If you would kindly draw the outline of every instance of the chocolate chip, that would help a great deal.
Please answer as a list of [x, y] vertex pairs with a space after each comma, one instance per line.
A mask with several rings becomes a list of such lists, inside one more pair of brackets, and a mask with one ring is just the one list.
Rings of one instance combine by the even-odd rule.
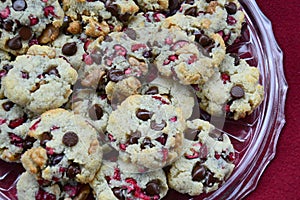
[[19, 31], [19, 36], [20, 36], [22, 40], [27, 40], [31, 39], [32, 35], [33, 35], [32, 32], [31, 28], [30, 28], [26, 26], [22, 27]]
[[132, 14], [126, 13], [125, 14], [117, 16], [117, 17], [122, 23], [126, 23], [129, 19], [131, 15]]
[[211, 3], [209, 2], [214, 1], [216, 0], [206, 0], [207, 3]]
[[32, 148], [33, 144], [36, 140], [35, 138], [28, 136], [27, 135], [23, 142], [23, 150], [24, 152], [28, 149]]
[[9, 64], [5, 64], [3, 67], [3, 70], [4, 68], [7, 72], [13, 68], [13, 66]]
[[149, 58], [153, 57], [152, 51], [150, 50], [148, 51], [143, 52], [143, 57], [145, 58]]
[[3, 27], [6, 31], [11, 32], [13, 29], [13, 21], [11, 20], [7, 20], [3, 22]]
[[155, 146], [151, 143], [151, 138], [147, 137], [145, 137], [141, 145], [141, 149], [145, 149], [147, 146], [151, 148]]
[[17, 11], [22, 11], [26, 9], [27, 8], [27, 4], [25, 0], [17, 0], [13, 2], [13, 6], [12, 4], [14, 10]]
[[147, 195], [152, 196], [159, 195], [160, 189], [159, 180], [153, 180], [149, 182], [146, 185], [145, 191]]
[[185, 3], [186, 4], [190, 4], [190, 5], [194, 4], [194, 0], [186, 0]]
[[153, 119], [150, 123], [150, 128], [156, 131], [160, 131], [164, 129], [165, 128], [167, 124], [166, 121], [162, 120], [162, 122], [158, 123], [154, 120]]
[[151, 118], [153, 114], [153, 113], [145, 109], [138, 109], [136, 112], [136, 117], [143, 121], [147, 121], [147, 120], [151, 119]]
[[2, 106], [5, 111], [10, 111], [10, 110], [14, 105], [14, 103], [10, 101], [8, 101], [4, 103], [3, 102]]
[[88, 110], [89, 116], [90, 118], [95, 121], [98, 120], [100, 120], [101, 119], [103, 115], [103, 111], [99, 104], [95, 104]]
[[231, 89], [230, 93], [232, 97], [232, 98], [236, 99], [240, 99], [240, 98], [244, 97], [245, 93], [243, 88], [241, 86], [235, 85], [237, 86], [233, 86]]
[[230, 15], [234, 15], [237, 11], [237, 5], [235, 3], [231, 2], [229, 2], [229, 3], [225, 5], [225, 8], [228, 14]]
[[40, 138], [39, 137], [40, 141], [40, 145], [45, 148], [46, 147], [46, 143], [52, 139], [53, 137], [51, 133], [49, 132], [43, 132]]
[[113, 82], [117, 82], [125, 78], [125, 75], [123, 70], [115, 69], [111, 69], [113, 70], [109, 70], [107, 74], [109, 80], [111, 80]]
[[63, 152], [62, 154], [58, 154], [48, 155], [48, 163], [50, 166], [54, 166], [56, 165], [63, 159], [64, 155]]
[[179, 10], [181, 2], [178, 1], [180, 0], [169, 0], [169, 8], [168, 6], [169, 10], [169, 15], [175, 14], [174, 13], [178, 10]]
[[240, 64], [240, 59], [238, 54], [234, 53], [230, 53], [229, 55], [234, 58], [234, 65], [237, 66]]
[[70, 147], [75, 146], [78, 142], [79, 139], [77, 134], [71, 131], [67, 132], [66, 132], [63, 137], [62, 140], [63, 144], [64, 144], [68, 147]]
[[196, 17], [197, 15], [197, 8], [196, 7], [192, 7], [188, 9], [183, 13], [186, 15], [188, 15]]
[[137, 34], [136, 36], [136, 31], [135, 30], [131, 28], [127, 28], [124, 32], [127, 36], [133, 40], [136, 40]]
[[54, 67], [49, 68], [44, 75], [46, 74], [50, 75], [54, 75], [60, 78], [60, 75], [56, 67], [57, 66], [52, 66]]
[[8, 40], [7, 43], [6, 43], [9, 48], [13, 50], [18, 50], [22, 48], [22, 44], [21, 39], [19, 36], [17, 36], [13, 38]]
[[71, 179], [76, 177], [76, 175], [81, 173], [81, 170], [79, 164], [76, 163], [72, 163], [67, 169], [66, 173], [67, 177], [71, 178]]
[[114, 195], [120, 200], [125, 200], [126, 199], [124, 193], [125, 191], [126, 190], [120, 187], [116, 187], [112, 189]]
[[209, 45], [212, 41], [207, 35], [203, 34], [197, 34], [196, 37], [197, 41], [201, 46], [205, 47]]
[[184, 133], [185, 138], [189, 140], [196, 141], [198, 140], [198, 136], [201, 132], [200, 130], [196, 129], [191, 129], [189, 128], [185, 130]]
[[192, 180], [195, 181], [199, 182], [203, 180], [204, 179], [205, 179], [206, 174], [206, 170], [204, 166], [199, 162], [197, 162], [193, 168], [192, 173]]
[[207, 172], [205, 180], [204, 185], [208, 187], [212, 187], [216, 182], [218, 180], [214, 177], [212, 172], [208, 171]]
[[118, 6], [114, 4], [110, 4], [112, 5], [108, 5], [106, 8], [106, 10], [112, 14], [113, 16], [117, 17], [118, 15]]
[[129, 136], [128, 143], [129, 144], [137, 144], [139, 139], [140, 139], [141, 135], [141, 133], [137, 131], [133, 133]]
[[159, 91], [158, 87], [154, 86], [152, 86], [144, 93], [147, 95], [154, 95], [159, 93]]
[[72, 56], [76, 54], [77, 50], [77, 46], [75, 42], [70, 42], [72, 43], [67, 43], [63, 45], [62, 49], [62, 53], [67, 56]]

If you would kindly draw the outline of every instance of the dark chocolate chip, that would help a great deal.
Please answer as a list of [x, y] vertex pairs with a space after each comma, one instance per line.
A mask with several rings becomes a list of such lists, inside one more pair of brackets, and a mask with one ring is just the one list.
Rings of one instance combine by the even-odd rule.
[[146, 185], [145, 191], [147, 195], [152, 196], [159, 195], [160, 189], [159, 180], [153, 180], [149, 182]]
[[56, 196], [53, 194], [49, 193], [45, 191], [41, 188], [40, 187], [36, 195], [35, 196], [35, 200], [56, 200]]
[[19, 31], [19, 36], [20, 36], [22, 40], [27, 40], [31, 39], [32, 35], [33, 35], [32, 32], [31, 28], [30, 28], [26, 26], [22, 27]]
[[89, 109], [88, 114], [89, 112], [89, 117], [93, 120], [95, 120], [93, 121], [99, 120], [101, 119], [103, 115], [103, 111], [99, 104], [95, 104]]
[[26, 9], [27, 8], [27, 4], [25, 0], [16, 0], [12, 3], [14, 4], [12, 5], [14, 10], [17, 11], [22, 11]]
[[234, 65], [237, 66], [240, 64], [240, 58], [238, 54], [234, 53], [230, 53], [230, 56], [234, 58]]
[[137, 131], [133, 133], [129, 136], [128, 143], [129, 144], [137, 144], [139, 139], [140, 139], [141, 135], [141, 133]]
[[7, 72], [13, 68], [13, 66], [9, 64], [7, 64], [3, 66], [3, 70], [4, 68]]
[[106, 8], [106, 10], [112, 14], [113, 16], [117, 17], [118, 15], [118, 6], [114, 4], [110, 4], [112, 5], [108, 5]]
[[8, 40], [7, 43], [6, 43], [9, 48], [13, 50], [18, 50], [22, 48], [22, 44], [21, 37], [17, 36], [13, 38]]
[[237, 86], [233, 86], [231, 89], [230, 93], [232, 97], [232, 98], [236, 99], [240, 99], [240, 98], [244, 97], [245, 93], [243, 88], [241, 86], [235, 85]]
[[131, 28], [128, 28], [123, 32], [126, 33], [127, 36], [133, 40], [136, 40], [137, 35], [135, 30]]
[[188, 9], [183, 13], [186, 15], [188, 15], [196, 17], [197, 15], [197, 8], [196, 7], [192, 7]]
[[156, 121], [152, 120], [150, 123], [151, 130], [152, 129], [156, 131], [160, 131], [163, 130], [166, 126], [167, 125], [166, 121], [162, 120], [162, 122], [158, 123]]
[[122, 15], [120, 15], [117, 17], [120, 21], [124, 23], [128, 22], [129, 19], [131, 15], [132, 14], [126, 13]]
[[23, 142], [23, 147], [24, 151], [23, 149], [24, 152], [29, 149], [33, 147], [33, 143], [37, 140], [35, 138], [28, 136], [27, 135]]
[[69, 166], [66, 172], [67, 177], [71, 178], [71, 179], [76, 177], [76, 175], [81, 173], [81, 170], [79, 164], [75, 163], [73, 163], [70, 165]]
[[109, 80], [111, 80], [113, 82], [117, 82], [125, 78], [125, 75], [123, 70], [115, 69], [111, 69], [113, 70], [109, 70], [107, 74]]
[[148, 51], [143, 52], [143, 57], [145, 58], [149, 58], [153, 57], [152, 51], [150, 50]]
[[170, 15], [174, 14], [177, 10], [179, 10], [181, 4], [180, 0], [169, 0], [169, 8], [168, 6], [170, 14]]
[[152, 86], [144, 93], [147, 95], [154, 95], [159, 93], [159, 91], [158, 87], [154, 86]]
[[46, 71], [46, 74], [50, 75], [54, 75], [60, 78], [60, 75], [56, 67], [57, 66], [54, 66], [52, 67]]
[[6, 31], [11, 32], [13, 29], [13, 21], [11, 20], [7, 20], [3, 22], [3, 27]]
[[145, 149], [147, 146], [151, 148], [155, 146], [151, 143], [151, 138], [147, 137], [145, 137], [141, 145], [141, 149]]
[[48, 163], [50, 166], [54, 166], [56, 165], [63, 159], [64, 155], [63, 152], [62, 154], [58, 154], [48, 155]]
[[77, 46], [75, 42], [70, 42], [72, 43], [67, 43], [63, 45], [62, 49], [62, 53], [67, 56], [72, 56], [76, 54], [77, 50]]
[[195, 181], [199, 182], [203, 180], [204, 178], [205, 180], [206, 174], [206, 170], [204, 166], [199, 162], [197, 162], [193, 168], [192, 173], [192, 180]]
[[211, 44], [212, 41], [211, 40], [207, 35], [203, 34], [199, 34], [197, 39], [198, 39], [199, 44], [204, 47], [209, 46], [207, 45]]
[[153, 114], [153, 113], [145, 109], [138, 109], [136, 112], [136, 117], [140, 119], [141, 120], [146, 121], [150, 119], [151, 119], [151, 118]]
[[196, 141], [198, 140], [198, 136], [201, 132], [200, 130], [196, 129], [191, 129], [189, 128], [185, 130], [184, 133], [184, 137], [189, 140]]
[[77, 134], [71, 131], [67, 132], [66, 132], [63, 137], [62, 140], [63, 144], [64, 144], [69, 147], [75, 146], [78, 142], [79, 139]]
[[208, 187], [212, 187], [216, 182], [218, 180], [214, 177], [212, 172], [208, 171], [207, 171], [205, 180], [204, 185]]
[[190, 4], [190, 5], [194, 4], [194, 0], [186, 0], [185, 3], [186, 4]]
[[52, 139], [53, 137], [50, 132], [43, 132], [40, 138], [40, 145], [45, 148], [46, 147], [46, 143]]
[[228, 14], [230, 15], [234, 15], [237, 11], [237, 5], [235, 3], [231, 2], [229, 2], [229, 3], [225, 5], [225, 8]]
[[211, 3], [209, 2], [214, 1], [216, 0], [206, 0], [207, 3]]
[[4, 103], [3, 102], [2, 106], [5, 111], [10, 111], [10, 110], [14, 105], [14, 103], [10, 101], [8, 101]]
[[114, 195], [120, 200], [125, 200], [126, 199], [124, 193], [125, 191], [126, 190], [120, 187], [116, 187], [112, 189]]

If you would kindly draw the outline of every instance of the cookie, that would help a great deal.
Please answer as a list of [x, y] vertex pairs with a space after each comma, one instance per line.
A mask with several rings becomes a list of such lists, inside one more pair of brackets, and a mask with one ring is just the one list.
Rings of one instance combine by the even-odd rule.
[[200, 0], [196, 1], [185, 1], [175, 15], [170, 17], [165, 20], [165, 26], [177, 25], [188, 32], [193, 32], [194, 28], [204, 31], [204, 33], [209, 35], [213, 33], [217, 33], [221, 35], [225, 42], [225, 43], [229, 45], [233, 43], [241, 34], [242, 25], [245, 21], [245, 17], [240, 4], [237, 0], [219, 0], [213, 1]]
[[[161, 26], [161, 23], [165, 20], [166, 16], [162, 13], [158, 12], [149, 11], [147, 12], [141, 12], [132, 17], [128, 24], [128, 27], [131, 28], [135, 29], [136, 28], [142, 28], [149, 27], [153, 28], [156, 27]], [[140, 35], [142, 39], [143, 38], [149, 36], [139, 32], [138, 35]], [[151, 30], [151, 29], [149, 30], [153, 33], [158, 32], [155, 30]]]
[[59, 33], [59, 27], [63, 24], [64, 13], [57, 0], [39, 1], [31, 1], [19, 0], [17, 1], [6, 1], [1, 3], [0, 8], [0, 16], [2, 25], [0, 29], [0, 49], [11, 53], [15, 55], [25, 54], [28, 48], [32, 44], [46, 44], [56, 39]]
[[181, 193], [188, 194], [191, 196], [195, 196], [203, 193], [207, 193], [216, 190], [231, 174], [234, 168], [234, 163], [235, 155], [233, 147], [228, 136], [224, 134], [219, 134], [214, 128], [214, 127], [207, 122], [198, 119], [187, 122], [187, 129], [185, 130], [184, 155], [172, 164], [168, 174], [168, 181], [169, 187]]
[[34, 138], [28, 136], [27, 133], [29, 129], [29, 120], [27, 115], [22, 108], [14, 103], [7, 99], [2, 99], [4, 100], [0, 100], [0, 154], [0, 158], [8, 162], [18, 162], [22, 154], [28, 149], [32, 147], [35, 140]]
[[181, 108], [184, 119], [188, 119], [199, 110], [199, 109], [196, 102], [196, 95], [194, 91], [191, 86], [187, 86], [180, 84], [177, 82], [169, 78], [164, 78], [160, 76], [158, 76], [158, 77], [149, 83], [143, 85], [141, 89], [140, 90], [142, 95], [152, 95], [159, 94], [169, 99], [172, 105], [176, 107]]
[[86, 184], [81, 184], [74, 181], [65, 182], [53, 184], [49, 184], [49, 183], [37, 180], [29, 172], [25, 172], [21, 174], [21, 175], [17, 183], [17, 196], [19, 200], [30, 200], [35, 199], [39, 200], [46, 199], [68, 199], [85, 200], [90, 192], [90, 187]]
[[161, 168], [177, 159], [181, 155], [183, 135], [183, 131], [185, 124], [182, 114], [181, 109], [174, 107], [167, 98], [160, 95], [132, 95], [125, 100], [116, 110], [112, 112], [109, 118], [107, 129], [107, 134], [112, 146], [120, 152], [119, 156], [123, 161], [128, 162], [140, 167], [151, 170]]
[[152, 172], [144, 173], [131, 173], [126, 170], [126, 166], [121, 167], [117, 162], [104, 162], [104, 163], [100, 170], [97, 174], [95, 178], [90, 184], [93, 190], [95, 198], [98, 200], [116, 200], [120, 199], [125, 200], [133, 199], [140, 200], [161, 199], [167, 194], [168, 188], [166, 177], [163, 170], [161, 169]]
[[29, 149], [23, 154], [21, 160], [24, 167], [28, 172], [34, 175], [37, 179], [41, 179], [46, 181], [57, 182], [73, 180], [82, 183], [86, 183], [91, 181], [101, 166], [102, 156], [102, 148], [99, 144], [96, 130], [90, 125], [80, 115], [76, 115], [63, 109], [57, 109], [44, 112], [41, 117], [33, 121], [29, 129], [28, 135], [38, 140], [40, 144], [40, 146]]
[[75, 91], [73, 95], [72, 96], [72, 103], [71, 107], [72, 111], [76, 114], [79, 114], [86, 118], [91, 125], [97, 130], [102, 133], [104, 133], [105, 132], [109, 116], [112, 111], [111, 105], [109, 103], [108, 99], [104, 96], [99, 95], [95, 90], [89, 89], [80, 89], [76, 91]]
[[213, 74], [215, 69], [221, 62], [224, 58], [225, 54], [225, 47], [224, 43], [222, 39], [219, 35], [215, 34], [208, 36], [203, 36], [207, 39], [206, 43], [202, 42], [198, 43], [194, 42], [194, 37], [188, 37], [185, 32], [176, 28], [171, 28], [169, 29], [163, 29], [157, 33], [151, 42], [154, 46], [160, 50], [159, 55], [155, 59], [154, 63], [155, 63], [159, 71], [162, 76], [171, 77], [178, 79], [180, 83], [185, 85], [196, 84], [204, 82], [208, 80]]
[[168, 10], [169, 6], [169, 1], [167, 0], [136, 0], [137, 5], [139, 6], [141, 10], [146, 11], [164, 11]]
[[9, 64], [13, 67], [2, 80], [2, 87], [4, 87], [4, 92], [5, 96], [15, 103], [27, 108], [29, 110], [36, 113], [41, 113], [48, 110], [60, 107], [67, 102], [68, 98], [72, 92], [71, 87], [75, 82], [77, 78], [77, 73], [64, 59], [60, 58], [51, 59], [45, 56], [37, 56], [23, 55], [17, 57], [15, 61]]
[[263, 101], [264, 91], [263, 86], [259, 82], [259, 78], [260, 74], [258, 68], [249, 66], [245, 60], [241, 59], [235, 54], [227, 54], [218, 71], [204, 84], [199, 86], [200, 90], [197, 94], [200, 99], [200, 107], [207, 112], [212, 115], [217, 116], [226, 116], [233, 119], [237, 120], [251, 114], [261, 103]]

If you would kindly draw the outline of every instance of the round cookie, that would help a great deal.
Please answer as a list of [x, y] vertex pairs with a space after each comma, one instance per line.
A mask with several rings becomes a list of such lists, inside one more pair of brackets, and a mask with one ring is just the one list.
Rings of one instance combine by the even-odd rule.
[[77, 79], [77, 73], [64, 59], [60, 58], [51, 59], [45, 56], [37, 56], [23, 55], [17, 57], [15, 61], [10, 63], [13, 67], [2, 80], [2, 87], [4, 87], [4, 92], [5, 96], [15, 103], [25, 107], [29, 110], [36, 113], [41, 113], [47, 110], [60, 107], [65, 103], [72, 92], [71, 87]]
[[173, 106], [181, 108], [184, 119], [188, 119], [192, 117], [193, 113], [200, 109], [196, 105], [196, 95], [194, 91], [191, 86], [188, 86], [182, 85], [175, 81], [169, 78], [165, 78], [158, 76], [158, 77], [149, 83], [142, 86], [141, 90], [141, 94], [146, 95], [150, 95], [159, 94], [169, 99]]
[[72, 111], [76, 114], [79, 114], [85, 117], [92, 126], [100, 132], [103, 133], [105, 132], [109, 116], [112, 111], [111, 105], [109, 104], [108, 99], [104, 96], [99, 96], [95, 90], [89, 89], [80, 89], [76, 91], [75, 91], [72, 96], [72, 103], [71, 107]]
[[162, 199], [166, 194], [168, 190], [168, 187], [165, 174], [163, 170], [161, 169], [155, 171], [144, 173], [131, 173], [126, 171], [126, 166], [122, 166], [118, 165], [118, 162], [104, 162], [100, 170], [97, 174], [95, 178], [90, 184], [94, 192], [95, 200], [116, 200], [120, 199], [125, 200], [130, 199], [141, 200]]
[[32, 147], [35, 140], [34, 138], [28, 136], [27, 133], [29, 129], [28, 117], [22, 108], [14, 103], [7, 99], [2, 99], [4, 100], [0, 100], [0, 158], [8, 162], [18, 162], [22, 154], [28, 149]]
[[169, 187], [181, 193], [188, 194], [191, 196], [196, 196], [202, 193], [207, 193], [215, 190], [229, 177], [233, 170], [235, 165], [233, 164], [235, 157], [235, 155], [233, 147], [228, 136], [224, 134], [220, 134], [214, 130], [214, 127], [207, 122], [198, 119], [187, 122], [187, 129], [185, 130], [184, 155], [172, 164], [168, 174], [168, 181]]
[[37, 43], [42, 44], [46, 44], [54, 40], [58, 36], [59, 32], [59, 27], [63, 24], [64, 13], [57, 0], [39, 1], [32, 1], [18, 0], [16, 1], [5, 1], [0, 4], [0, 21], [2, 25], [0, 29], [0, 49], [4, 50], [16, 55], [24, 54], [29, 46]]
[[114, 148], [120, 151], [119, 156], [123, 161], [131, 163], [135, 165], [139, 168], [145, 168], [145, 170], [152, 170], [161, 168], [171, 163], [181, 155], [183, 135], [183, 131], [185, 126], [185, 122], [182, 115], [181, 109], [174, 107], [168, 99], [159, 95], [132, 95], [125, 100], [116, 110], [112, 112], [109, 118], [107, 129], [107, 136]]
[[151, 42], [154, 46], [160, 50], [159, 55], [155, 59], [155, 63], [161, 75], [168, 77], [172, 77], [179, 80], [180, 83], [186, 85], [202, 83], [208, 80], [213, 74], [215, 69], [221, 62], [224, 58], [225, 54], [225, 47], [224, 43], [222, 39], [219, 35], [215, 34], [208, 36], [204, 36], [207, 40], [206, 43], [202, 42], [198, 43], [194, 42], [194, 37], [188, 37], [185, 32], [176, 28], [171, 28], [169, 29], [163, 29], [157, 33]]
[[33, 121], [29, 130], [28, 135], [38, 140], [40, 144], [40, 146], [27, 150], [23, 155], [21, 159], [24, 168], [38, 179], [55, 182], [74, 180], [81, 183], [86, 183], [91, 181], [101, 166], [102, 156], [102, 148], [99, 144], [96, 130], [90, 125], [80, 115], [76, 115], [63, 109], [57, 109], [44, 112], [41, 117]]
[[41, 181], [36, 180], [34, 176], [27, 172], [21, 173], [21, 175], [17, 183], [17, 196], [19, 200], [31, 200], [35, 199], [40, 200], [48, 199], [46, 200], [63, 199], [68, 199], [85, 200], [90, 192], [90, 187], [86, 184], [81, 184], [74, 181], [65, 182], [53, 184], [51, 184]]
[[207, 112], [212, 115], [217, 116], [222, 116], [226, 115], [228, 117], [237, 120], [251, 114], [261, 103], [263, 101], [264, 91], [263, 86], [259, 84], [259, 78], [260, 74], [258, 68], [249, 66], [245, 60], [241, 59], [235, 54], [226, 54], [226, 56], [220, 67], [219, 71], [216, 72], [210, 80], [203, 84], [199, 85], [200, 91], [196, 93], [200, 99], [200, 107]]
[[222, 37], [226, 44], [232, 44], [241, 34], [242, 25], [245, 21], [245, 17], [240, 4], [237, 0], [217, 0], [213, 1], [199, 0], [194, 1], [186, 1], [181, 5], [181, 9], [175, 15], [170, 17], [165, 20], [165, 26], [176, 25], [189, 32], [196, 28], [202, 30], [206, 34], [219, 33]]
[[137, 0], [135, 1], [140, 8], [142, 10], [146, 12], [149, 11], [167, 11], [169, 7], [169, 1], [167, 0]]

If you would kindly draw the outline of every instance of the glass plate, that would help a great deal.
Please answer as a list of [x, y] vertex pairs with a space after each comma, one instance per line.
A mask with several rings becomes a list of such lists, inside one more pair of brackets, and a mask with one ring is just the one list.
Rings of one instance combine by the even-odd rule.
[[[261, 82], [265, 89], [265, 99], [259, 108], [250, 116], [245, 119], [237, 121], [226, 120], [223, 130], [230, 136], [237, 152], [236, 167], [231, 176], [217, 191], [192, 198], [186, 195], [181, 195], [176, 192], [171, 190], [165, 198], [165, 200], [172, 199], [192, 199], [196, 200], [205, 199], [241, 199], [254, 190], [260, 177], [268, 163], [273, 159], [275, 154], [277, 141], [282, 128], [285, 123], [284, 108], [286, 98], [287, 86], [283, 71], [282, 59], [283, 55], [275, 40], [270, 22], [263, 14], [254, 0], [239, 0], [246, 14], [247, 26], [242, 36], [239, 41], [230, 47], [227, 51], [239, 53], [240, 57], [245, 58], [250, 65], [257, 66], [261, 72]], [[15, 187], [19, 176], [24, 170], [20, 164], [12, 164], [0, 161], [0, 199], [7, 200], [17, 200]], [[201, 114], [203, 118], [209, 119], [205, 114]]]

